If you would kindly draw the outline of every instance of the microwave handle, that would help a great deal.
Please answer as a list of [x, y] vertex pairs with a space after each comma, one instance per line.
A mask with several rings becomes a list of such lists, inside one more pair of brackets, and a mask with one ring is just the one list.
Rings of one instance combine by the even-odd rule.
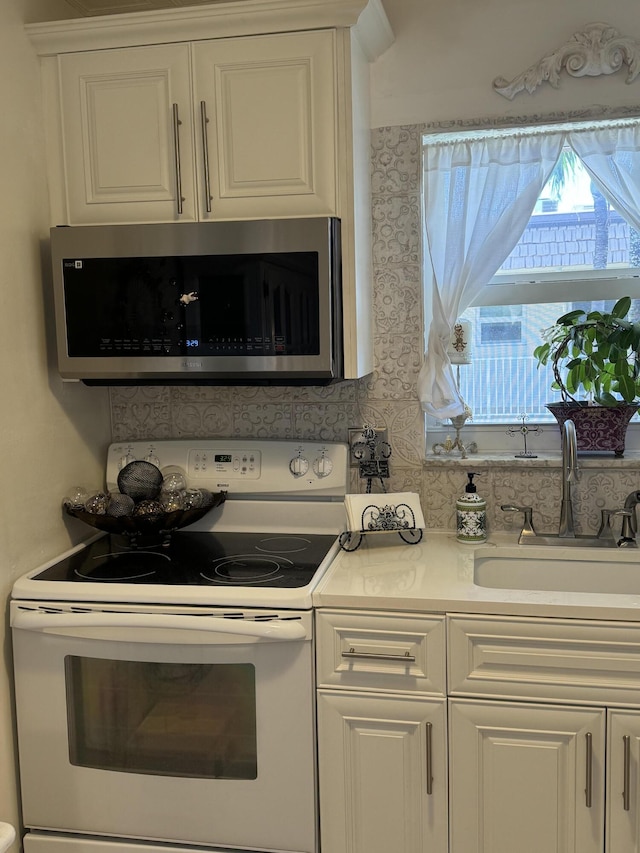
[[[79, 637], [91, 637], [91, 629], [102, 628], [127, 629], [160, 629], [168, 632], [167, 637], [157, 640], [145, 638], [144, 642], [179, 643], [179, 639], [170, 636], [171, 630], [196, 631], [213, 634], [220, 634], [273, 641], [291, 641], [305, 639], [307, 633], [303, 623], [286, 620], [258, 621], [207, 616], [149, 613], [103, 612], [79, 613], [73, 612], [23, 611], [17, 610], [12, 615], [11, 626], [17, 629]], [[113, 640], [131, 641], [136, 638], [123, 634], [114, 634]]]

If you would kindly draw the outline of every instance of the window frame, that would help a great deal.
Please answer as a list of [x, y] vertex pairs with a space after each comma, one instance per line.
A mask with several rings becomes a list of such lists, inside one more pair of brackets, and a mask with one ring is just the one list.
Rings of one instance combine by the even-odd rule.
[[[497, 275], [473, 302], [471, 307], [512, 304], [533, 304], [562, 301], [588, 301], [619, 298], [625, 295], [640, 299], [640, 268], [637, 275], [612, 275], [612, 269], [590, 271], [589, 279], [577, 278], [571, 273], [545, 272], [505, 274]], [[425, 137], [438, 135], [461, 136], [480, 131], [536, 130], [543, 127], [581, 122], [603, 122], [624, 119], [640, 119], [640, 104], [626, 107], [592, 107], [579, 111], [533, 116], [496, 117], [466, 121], [432, 122], [422, 126], [420, 135], [424, 145]], [[475, 424], [471, 418], [462, 427], [461, 438], [465, 445], [476, 441], [483, 454], [511, 455], [510, 450], [505, 452], [505, 435], [510, 427], [521, 426], [518, 420], [497, 424]], [[423, 241], [423, 255], [424, 341], [426, 346], [431, 317], [432, 279], [424, 235], [424, 191], [421, 183], [420, 203], [421, 237]], [[527, 424], [541, 427], [541, 431], [528, 444], [529, 452], [544, 454], [557, 451], [560, 445], [560, 432], [555, 422], [539, 422], [532, 420]], [[432, 455], [432, 446], [456, 435], [452, 420], [441, 421], [425, 415], [425, 428], [427, 455]], [[627, 436], [627, 450], [640, 452], [640, 420], [629, 425]], [[558, 292], [558, 281], [567, 281], [567, 289], [580, 289], [570, 298], [565, 298], [565, 288]], [[513, 439], [513, 456], [522, 449], [522, 439], [517, 431]], [[454, 366], [453, 370], [460, 370], [460, 366]]]

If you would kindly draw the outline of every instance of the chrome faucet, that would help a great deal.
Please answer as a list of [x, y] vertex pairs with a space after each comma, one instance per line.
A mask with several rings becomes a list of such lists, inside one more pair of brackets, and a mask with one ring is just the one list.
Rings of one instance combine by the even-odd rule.
[[[624, 510], [603, 509], [600, 530], [596, 536], [575, 533], [572, 498], [572, 485], [578, 480], [577, 443], [574, 421], [567, 419], [562, 426], [562, 495], [559, 527], [557, 534], [547, 533], [537, 534], [533, 524], [533, 511], [531, 507], [508, 504], [502, 505], [501, 509], [506, 512], [520, 511], [524, 515], [523, 524], [519, 538], [519, 544], [534, 544], [564, 546], [627, 547], [636, 547], [635, 537], [637, 529], [635, 507], [640, 501], [640, 490], [632, 493], [627, 497]], [[616, 542], [611, 525], [613, 517], [623, 517], [622, 537]]]
[[572, 498], [572, 483], [577, 481], [579, 474], [577, 459], [577, 443], [575, 425], [571, 419], [567, 419], [562, 426], [562, 495], [558, 536], [562, 538], [575, 538]]

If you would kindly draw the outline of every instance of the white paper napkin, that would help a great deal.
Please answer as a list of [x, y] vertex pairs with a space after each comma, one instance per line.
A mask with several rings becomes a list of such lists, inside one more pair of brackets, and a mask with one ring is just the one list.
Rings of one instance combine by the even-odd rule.
[[370, 532], [386, 532], [413, 528], [422, 529], [426, 527], [418, 493], [403, 492], [402, 493], [366, 494], [345, 494], [345, 505], [349, 530], [353, 532], [357, 531]]

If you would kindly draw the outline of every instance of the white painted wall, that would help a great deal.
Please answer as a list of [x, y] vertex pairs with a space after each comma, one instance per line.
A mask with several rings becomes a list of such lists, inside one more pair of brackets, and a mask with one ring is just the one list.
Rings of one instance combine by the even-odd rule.
[[[61, 515], [62, 490], [76, 482], [100, 485], [110, 429], [107, 391], [79, 386], [64, 386], [50, 366], [45, 331], [47, 320], [41, 270], [41, 244], [48, 236], [48, 206], [45, 176], [38, 63], [23, 30], [24, 21], [67, 16], [68, 8], [61, 0], [4, 0], [0, 5], [0, 103], [2, 107], [2, 131], [0, 135], [0, 400], [0, 596], [6, 603], [14, 578], [69, 547], [70, 542], [81, 535], [78, 521], [69, 530]], [[0, 663], [0, 819], [19, 825], [11, 705], [10, 645], [9, 630], [5, 625], [3, 654]]]
[[382, 0], [396, 38], [394, 45], [372, 66], [372, 127], [381, 127], [457, 119], [529, 115], [576, 109], [600, 104], [621, 105], [640, 104], [640, 78], [626, 86], [624, 70], [610, 77], [574, 79], [563, 73], [560, 88], [556, 90], [546, 84], [532, 95], [520, 94], [511, 102], [492, 90], [492, 81], [500, 75], [510, 80], [546, 54], [554, 51], [587, 23], [602, 21], [618, 29], [622, 35], [640, 39], [640, 19], [636, 0], [535, 0], [447, 0], [443, 2], [428, 0]]

